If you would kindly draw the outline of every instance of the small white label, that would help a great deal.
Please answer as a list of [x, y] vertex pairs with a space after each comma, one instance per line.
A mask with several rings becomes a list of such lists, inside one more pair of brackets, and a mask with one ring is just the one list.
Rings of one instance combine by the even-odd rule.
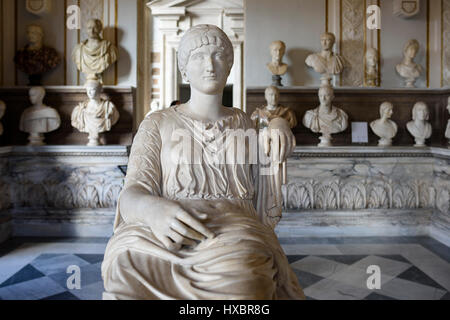
[[352, 143], [368, 143], [368, 123], [366, 122], [352, 122]]

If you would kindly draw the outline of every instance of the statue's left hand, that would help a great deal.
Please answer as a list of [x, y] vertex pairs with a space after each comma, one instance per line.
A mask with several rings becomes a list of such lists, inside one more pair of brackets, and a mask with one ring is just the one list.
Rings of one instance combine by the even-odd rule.
[[280, 118], [276, 118], [271, 121], [270, 122], [268, 127], [263, 134], [264, 147], [264, 151], [267, 156], [271, 156], [272, 161], [281, 163], [286, 161], [288, 157], [292, 154], [295, 148], [296, 144], [296, 140], [289, 126], [289, 124], [286, 119]]

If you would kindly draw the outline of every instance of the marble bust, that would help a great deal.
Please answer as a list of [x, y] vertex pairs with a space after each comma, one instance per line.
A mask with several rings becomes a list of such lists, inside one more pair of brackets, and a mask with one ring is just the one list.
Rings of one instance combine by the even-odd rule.
[[315, 53], [308, 56], [306, 60], [306, 65], [314, 69], [318, 73], [322, 74], [321, 80], [322, 86], [331, 84], [332, 76], [341, 74], [343, 71], [345, 66], [344, 59], [338, 54], [333, 52], [333, 47], [335, 43], [335, 34], [327, 32], [321, 35], [321, 41], [322, 51], [319, 53]]
[[18, 69], [29, 76], [29, 85], [36, 86], [40, 85], [42, 75], [58, 66], [61, 60], [55, 49], [48, 47], [44, 45], [44, 32], [41, 26], [34, 24], [27, 26], [27, 32], [28, 44], [23, 48], [18, 50], [15, 56], [14, 60]]
[[88, 133], [88, 146], [96, 146], [100, 145], [99, 138], [99, 134], [101, 133], [110, 131], [114, 125], [119, 121], [119, 113], [114, 105], [107, 97], [102, 95], [102, 84], [96, 80], [88, 80], [85, 86], [88, 99], [76, 106], [71, 115], [71, 122], [72, 126], [81, 132]]
[[[6, 105], [1, 99], [0, 102], [0, 120], [2, 119], [5, 113], [6, 109]], [[2, 135], [4, 130], [3, 127], [2, 123], [0, 121], [0, 136]]]
[[392, 146], [392, 140], [396, 135], [398, 131], [398, 127], [396, 123], [390, 119], [393, 113], [393, 104], [389, 102], [383, 102], [380, 107], [380, 119], [373, 121], [370, 125], [371, 129], [377, 136], [381, 138], [379, 141], [379, 146], [383, 147]]
[[[448, 120], [447, 126], [445, 134], [445, 136], [449, 141], [449, 145], [450, 143], [450, 120]], [[448, 99], [448, 102], [447, 109], [450, 114], [450, 96]]]
[[429, 113], [428, 106], [423, 102], [418, 102], [414, 105], [412, 113], [413, 121], [407, 123], [407, 129], [410, 134], [415, 138], [415, 147], [425, 147], [425, 140], [430, 138], [432, 134], [432, 125], [428, 122], [429, 118]]
[[278, 88], [274, 86], [269, 86], [265, 91], [265, 98], [268, 105], [256, 109], [252, 114], [251, 118], [257, 128], [259, 129], [268, 128], [270, 121], [276, 118], [284, 118], [288, 122], [291, 129], [295, 128], [297, 125], [297, 119], [294, 112], [290, 108], [280, 105], [279, 102], [280, 93]]
[[72, 54], [72, 58], [78, 69], [80, 71], [86, 75], [87, 80], [95, 80], [99, 79], [101, 81], [103, 72], [118, 60], [118, 49], [109, 41], [101, 38], [101, 34], [103, 27], [102, 22], [98, 19], [91, 19], [87, 22], [86, 29], [88, 39], [77, 45]]
[[43, 104], [43, 101], [46, 93], [44, 87], [32, 87], [29, 91], [29, 97], [32, 107], [25, 109], [21, 116], [19, 129], [23, 132], [29, 133], [29, 145], [34, 146], [40, 146], [45, 145], [44, 140], [44, 133], [55, 131], [61, 126], [61, 120], [59, 114], [55, 109]]
[[401, 77], [405, 79], [405, 84], [407, 88], [414, 88], [416, 80], [420, 77], [423, 71], [422, 66], [414, 62], [414, 60], [417, 55], [420, 48], [420, 45], [418, 41], [414, 39], [410, 39], [405, 45], [403, 51], [404, 59], [400, 64], [396, 66], [396, 71]]
[[366, 52], [365, 59], [366, 66], [365, 79], [365, 85], [369, 87], [374, 87], [379, 85], [378, 66], [379, 65], [378, 58], [378, 52], [377, 50], [373, 48], [369, 48]]
[[322, 86], [319, 90], [319, 94], [320, 106], [315, 109], [306, 112], [303, 119], [303, 125], [315, 133], [321, 133], [320, 141], [319, 147], [327, 147], [332, 146], [331, 142], [332, 138], [331, 135], [345, 131], [348, 126], [348, 115], [342, 110], [332, 105], [334, 98], [334, 92], [332, 86]]
[[[304, 299], [304, 295], [273, 230], [273, 226], [267, 223], [267, 215], [273, 207], [273, 191], [268, 184], [263, 195], [257, 192], [260, 175], [257, 163], [216, 163], [214, 154], [231, 151], [236, 143], [224, 144], [220, 143], [229, 132], [256, 132], [250, 117], [239, 109], [222, 106], [222, 96], [234, 59], [232, 43], [222, 30], [212, 25], [196, 25], [187, 31], [181, 39], [178, 52], [178, 64], [181, 75], [191, 86], [191, 97], [187, 103], [151, 113], [142, 122], [132, 146], [124, 187], [119, 198], [114, 233], [107, 246], [102, 268], [105, 292], [102, 298], [122, 300], [130, 299], [141, 300], [173, 299], [178, 300], [247, 300]], [[263, 151], [283, 162], [293, 150], [291, 131], [286, 120], [277, 118], [270, 122], [268, 130], [272, 133], [279, 131], [281, 139], [270, 139], [272, 149]], [[198, 150], [191, 156], [180, 152], [183, 139], [177, 139], [185, 136], [190, 143], [188, 150]], [[251, 153], [250, 148], [244, 142], [242, 152]]]
[[279, 41], [275, 41], [270, 44], [270, 51], [272, 59], [272, 61], [266, 65], [269, 70], [273, 75], [281, 76], [287, 73], [288, 65], [282, 62], [282, 60], [286, 50], [286, 46], [284, 42], [277, 40]]

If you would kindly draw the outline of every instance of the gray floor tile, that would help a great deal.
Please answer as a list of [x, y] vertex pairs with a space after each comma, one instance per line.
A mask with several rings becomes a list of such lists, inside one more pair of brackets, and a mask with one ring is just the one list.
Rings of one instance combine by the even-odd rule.
[[361, 300], [368, 296], [371, 292], [370, 290], [354, 287], [341, 282], [336, 281], [331, 279], [324, 279], [313, 285], [309, 287], [304, 290], [305, 295], [313, 298], [319, 300]]
[[347, 268], [347, 265], [330, 260], [325, 259], [313, 256], [308, 257], [303, 259], [292, 264], [291, 263], [292, 268], [310, 273], [323, 278], [327, 278]]
[[44, 274], [48, 275], [66, 272], [69, 266], [74, 265], [81, 267], [89, 265], [89, 263], [82, 259], [74, 255], [60, 255], [50, 258], [43, 260], [38, 259], [32, 262], [31, 265], [38, 270]]
[[377, 293], [387, 296], [400, 300], [440, 300], [446, 293], [446, 291], [416, 283], [406, 280], [396, 278], [382, 285], [381, 290]]
[[0, 298], [4, 300], [38, 300], [54, 295], [55, 295], [63, 292], [67, 290], [56, 283], [51, 279], [47, 277], [43, 277], [33, 280], [24, 282], [10, 286], [2, 288], [0, 288]]

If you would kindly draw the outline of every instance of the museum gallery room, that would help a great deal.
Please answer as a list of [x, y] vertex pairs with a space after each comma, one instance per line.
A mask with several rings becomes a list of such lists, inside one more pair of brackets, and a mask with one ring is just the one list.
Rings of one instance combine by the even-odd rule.
[[0, 0], [0, 300], [450, 300], [450, 0], [12, 0]]

